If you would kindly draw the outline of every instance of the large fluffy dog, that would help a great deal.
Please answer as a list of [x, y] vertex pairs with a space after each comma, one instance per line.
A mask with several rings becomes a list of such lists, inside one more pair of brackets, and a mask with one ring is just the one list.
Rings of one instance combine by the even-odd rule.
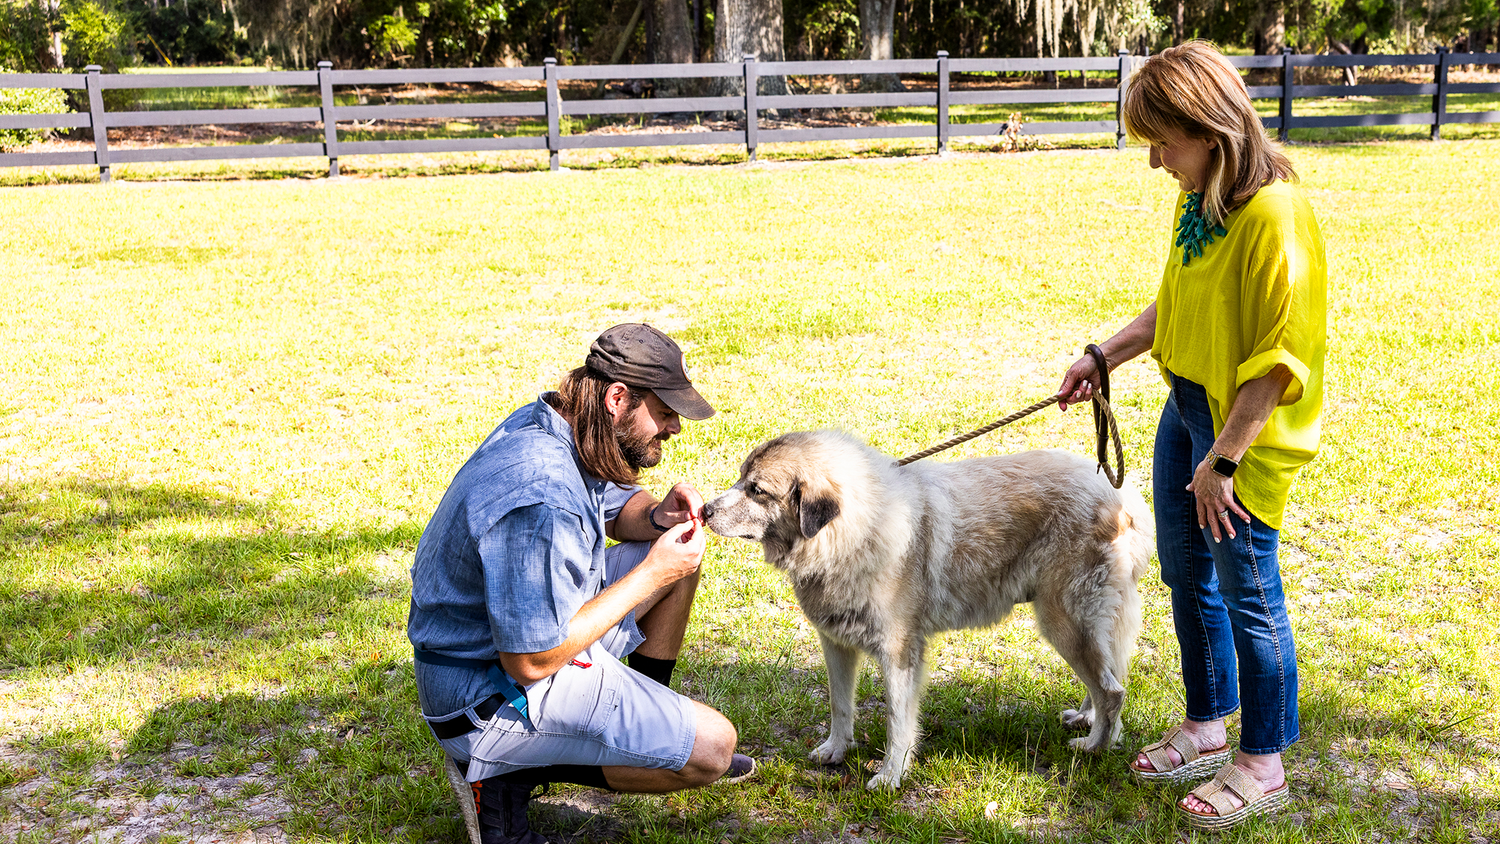
[[1137, 584], [1150, 555], [1152, 522], [1144, 502], [1131, 488], [1115, 491], [1090, 461], [1070, 452], [1050, 450], [951, 462], [923, 461], [899, 468], [891, 458], [840, 432], [820, 431], [785, 434], [758, 447], [743, 461], [739, 482], [703, 507], [707, 525], [719, 534], [759, 541], [769, 563], [787, 573], [803, 611], [818, 630], [828, 669], [832, 716], [828, 739], [810, 755], [823, 765], [840, 762], [854, 742], [855, 689], [861, 652], [871, 654], [879, 663], [887, 689], [888, 745], [883, 766], [867, 786], [897, 788], [915, 751], [928, 637], [940, 631], [990, 625], [1003, 619], [1017, 602], [1033, 602], [1039, 629], [1077, 674], [1088, 692], [1079, 709], [1062, 712], [1065, 724], [1092, 732], [1071, 742], [1077, 748], [1099, 752], [1118, 739], [1128, 664], [1141, 625]]

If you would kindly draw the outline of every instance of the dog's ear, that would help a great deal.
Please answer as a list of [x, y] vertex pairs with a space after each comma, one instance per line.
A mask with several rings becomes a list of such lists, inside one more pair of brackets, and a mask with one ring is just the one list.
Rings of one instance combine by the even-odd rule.
[[796, 501], [799, 514], [799, 525], [802, 536], [809, 539], [813, 537], [839, 514], [841, 508], [832, 489], [813, 490], [807, 482], [799, 482], [795, 490]]

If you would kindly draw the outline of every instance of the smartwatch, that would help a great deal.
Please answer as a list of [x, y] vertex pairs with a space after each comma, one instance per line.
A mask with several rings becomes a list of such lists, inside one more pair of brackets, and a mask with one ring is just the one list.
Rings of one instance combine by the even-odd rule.
[[1224, 477], [1228, 478], [1233, 476], [1239, 464], [1235, 461], [1217, 453], [1210, 448], [1206, 457], [1210, 469], [1214, 472]]

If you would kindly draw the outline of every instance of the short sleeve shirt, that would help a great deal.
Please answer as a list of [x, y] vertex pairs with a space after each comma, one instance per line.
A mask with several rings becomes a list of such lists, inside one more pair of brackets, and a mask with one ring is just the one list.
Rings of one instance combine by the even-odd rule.
[[[415, 648], [455, 657], [492, 660], [500, 653], [535, 653], [555, 647], [567, 638], [570, 620], [584, 604], [602, 590], [605, 570], [605, 523], [614, 519], [638, 487], [623, 487], [588, 476], [578, 460], [570, 426], [542, 397], [512, 414], [492, 432], [457, 473], [419, 541], [412, 569], [412, 596], [407, 635]], [[492, 693], [482, 670], [421, 665], [418, 688], [424, 711], [433, 716], [460, 709]]]
[[[1206, 391], [1217, 435], [1242, 385], [1270, 373], [1279, 363], [1294, 376], [1276, 409], [1242, 460], [1235, 477], [1235, 492], [1247, 508], [1268, 525], [1280, 529], [1289, 490], [1298, 468], [1315, 457], [1319, 446], [1326, 330], [1327, 271], [1323, 241], [1310, 204], [1292, 183], [1280, 181], [1262, 187], [1250, 200], [1225, 218], [1227, 233], [1184, 266], [1181, 245], [1171, 248], [1157, 298], [1157, 324], [1151, 353], [1163, 370], [1203, 385]], [[1176, 207], [1181, 208], [1187, 195], [1181, 194]]]

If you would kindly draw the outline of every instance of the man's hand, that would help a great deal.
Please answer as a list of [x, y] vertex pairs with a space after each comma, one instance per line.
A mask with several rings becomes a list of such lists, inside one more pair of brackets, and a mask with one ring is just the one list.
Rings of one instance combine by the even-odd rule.
[[669, 585], [689, 576], [698, 570], [706, 545], [706, 533], [698, 520], [690, 519], [674, 525], [654, 543], [646, 558], [641, 564], [641, 568], [649, 571], [658, 588]]
[[689, 522], [702, 523], [702, 511], [703, 501], [701, 496], [693, 486], [683, 481], [675, 485], [655, 508], [650, 517], [658, 528], [671, 528], [682, 523]]
[[690, 519], [675, 525], [655, 540], [645, 559], [625, 576], [588, 601], [570, 620], [568, 637], [562, 644], [544, 652], [516, 654], [501, 652], [500, 661], [505, 672], [524, 687], [552, 675], [602, 636], [606, 631], [653, 594], [692, 575], [698, 570], [706, 544], [706, 532], [698, 521]]

